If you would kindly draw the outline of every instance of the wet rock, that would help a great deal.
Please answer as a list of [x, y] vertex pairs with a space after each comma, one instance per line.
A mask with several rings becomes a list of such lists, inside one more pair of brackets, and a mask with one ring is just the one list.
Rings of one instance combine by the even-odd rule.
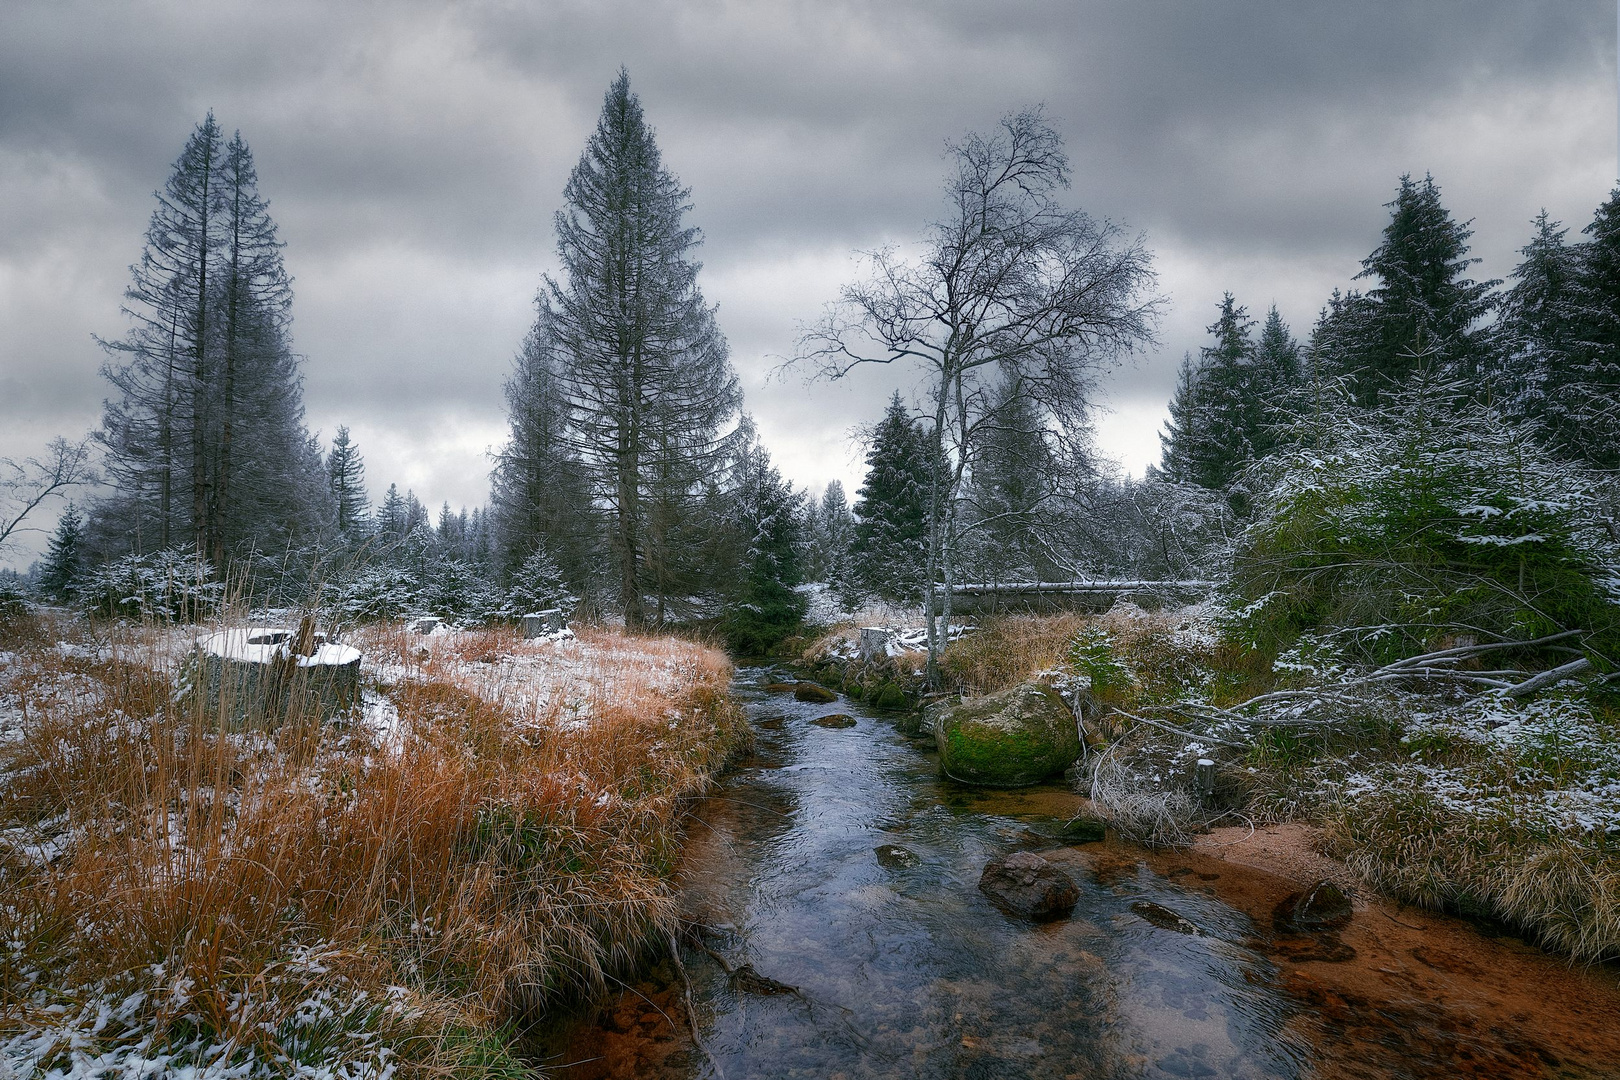
[[763, 729], [777, 731], [783, 730], [786, 725], [786, 718], [782, 716], [773, 716], [762, 719], [757, 722], [757, 726]]
[[942, 770], [953, 779], [982, 786], [1015, 787], [1032, 785], [1062, 771], [1080, 755], [1081, 747], [1075, 718], [1068, 704], [1051, 688], [1037, 683], [1026, 683], [1003, 692], [961, 702], [933, 717]]
[[1351, 921], [1353, 910], [1350, 898], [1332, 882], [1321, 880], [1304, 892], [1289, 894], [1274, 909], [1273, 924], [1280, 930], [1308, 933], [1340, 929]]
[[1200, 936], [1201, 932], [1197, 926], [1171, 909], [1150, 901], [1139, 901], [1131, 904], [1131, 910], [1149, 923], [1160, 928], [1194, 936]]
[[730, 971], [729, 980], [736, 991], [768, 996], [783, 995], [801, 995], [799, 989], [759, 973], [751, 964], [746, 963]]
[[796, 691], [798, 684], [789, 682], [768, 682], [763, 687], [764, 690], [771, 693], [792, 693]]
[[797, 700], [810, 703], [823, 704], [830, 703], [836, 700], [837, 696], [834, 692], [812, 682], [797, 682], [792, 688], [794, 696]]
[[1103, 820], [1089, 816], [1078, 816], [1065, 823], [1060, 832], [1060, 837], [1069, 844], [1081, 844], [1105, 841], [1107, 826]]
[[831, 714], [815, 718], [811, 721], [814, 725], [831, 729], [843, 729], [853, 727], [857, 724], [854, 717], [846, 714]]
[[893, 869], [901, 869], [915, 867], [921, 863], [919, 857], [907, 849], [898, 845], [885, 844], [877, 846], [874, 850], [878, 863], [886, 868]]
[[1079, 899], [1079, 888], [1068, 874], [1032, 852], [1016, 852], [1004, 858], [991, 860], [984, 869], [979, 884], [980, 890], [1003, 911], [1041, 921], [1063, 917], [1071, 912]]

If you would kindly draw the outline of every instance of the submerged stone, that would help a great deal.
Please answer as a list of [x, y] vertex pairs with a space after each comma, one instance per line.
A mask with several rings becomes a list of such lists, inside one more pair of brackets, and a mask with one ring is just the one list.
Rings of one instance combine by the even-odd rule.
[[1131, 904], [1131, 910], [1146, 921], [1160, 928], [1194, 936], [1201, 935], [1197, 926], [1179, 914], [1168, 908], [1150, 901], [1139, 901]]
[[890, 844], [878, 845], [874, 850], [878, 863], [886, 868], [895, 869], [910, 868], [919, 865], [921, 860], [911, 851], [898, 845]]
[[1027, 682], [1004, 692], [964, 701], [931, 717], [943, 771], [953, 779], [982, 786], [1015, 787], [1032, 785], [1064, 770], [1082, 753], [1076, 718], [1067, 703], [1050, 687]]
[[854, 727], [856, 723], [855, 717], [845, 714], [832, 714], [815, 718], [811, 722], [816, 725], [824, 728], [839, 729]]
[[991, 860], [982, 871], [979, 887], [996, 906], [1009, 913], [1041, 921], [1063, 917], [1071, 913], [1079, 898], [1078, 886], [1068, 874], [1038, 855], [1027, 851], [1014, 853], [1004, 858]]
[[832, 691], [812, 682], [797, 682], [792, 688], [794, 695], [797, 700], [810, 703], [823, 704], [830, 703], [836, 700], [837, 695]]

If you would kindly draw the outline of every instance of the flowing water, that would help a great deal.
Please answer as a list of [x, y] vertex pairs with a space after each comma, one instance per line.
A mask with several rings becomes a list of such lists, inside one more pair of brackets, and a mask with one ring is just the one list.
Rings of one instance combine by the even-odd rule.
[[[812, 706], [759, 688], [757, 671], [743, 670], [736, 689], [756, 729], [757, 751], [696, 814], [681, 874], [684, 911], [703, 930], [681, 947], [685, 983], [668, 960], [614, 1005], [547, 1050], [542, 1064], [573, 1077], [729, 1077], [1151, 1078], [1164, 1077], [1281, 1078], [1319, 1075], [1324, 1049], [1294, 1018], [1310, 1006], [1257, 943], [1267, 928], [1214, 896], [1215, 871], [1160, 873], [1134, 848], [1064, 843], [1064, 823], [1084, 804], [1058, 787], [1002, 792], [970, 789], [941, 779], [929, 748], [851, 701]], [[1040, 924], [1002, 914], [976, 887], [985, 861], [1021, 849], [1037, 850], [1074, 876], [1082, 895], [1072, 918]], [[1349, 1068], [1344, 1076], [1452, 1075], [1435, 1059], [1429, 1069]], [[1199, 928], [1196, 935], [1170, 929], [1144, 902], [1162, 906]], [[853, 727], [825, 728], [812, 722], [835, 712], [855, 716]], [[702, 1047], [689, 1035], [694, 1014]], [[1403, 1038], [1384, 1029], [1367, 1038]]]

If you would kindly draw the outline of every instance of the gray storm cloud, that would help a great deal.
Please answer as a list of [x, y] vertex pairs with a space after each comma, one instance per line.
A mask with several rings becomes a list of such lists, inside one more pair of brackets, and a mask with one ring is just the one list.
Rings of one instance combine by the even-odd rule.
[[1069, 141], [1075, 204], [1146, 233], [1172, 305], [1158, 350], [1112, 376], [1103, 444], [1136, 472], [1154, 454], [1154, 433], [1182, 351], [1196, 348], [1223, 289], [1258, 312], [1273, 302], [1302, 334], [1333, 285], [1346, 285], [1376, 241], [1399, 174], [1432, 170], [1454, 215], [1474, 219], [1482, 276], [1503, 277], [1542, 205], [1578, 229], [1615, 180], [1615, 13], [1606, 3], [918, 3], [196, 4], [6, 3], [0, 54], [0, 456], [23, 455], [94, 424], [104, 392], [93, 335], [121, 335], [120, 295], [158, 188], [191, 127], [209, 109], [252, 144], [295, 279], [295, 344], [304, 357], [308, 421], [327, 435], [345, 422], [362, 445], [374, 494], [394, 480], [434, 502], [475, 505], [487, 498], [487, 450], [504, 436], [501, 388], [541, 273], [553, 266], [551, 217], [614, 71], [626, 64], [671, 166], [693, 190], [692, 222], [705, 230], [704, 277], [763, 433], [787, 474], [806, 484], [859, 477], [847, 432], [876, 414], [897, 372], [825, 387], [767, 375], [852, 268], [850, 251], [915, 238], [938, 206], [944, 141], [1030, 102], [1044, 101]]

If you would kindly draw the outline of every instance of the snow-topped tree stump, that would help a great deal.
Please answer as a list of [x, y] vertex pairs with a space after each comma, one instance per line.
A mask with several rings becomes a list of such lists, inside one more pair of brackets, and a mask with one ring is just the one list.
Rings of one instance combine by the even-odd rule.
[[567, 626], [562, 609], [548, 609], [521, 616], [521, 626], [522, 636], [527, 639], [538, 638], [561, 632]]
[[198, 689], [208, 707], [218, 706], [233, 723], [280, 723], [291, 717], [308, 717], [323, 720], [351, 708], [359, 699], [360, 651], [351, 647], [327, 641], [325, 634], [315, 632], [312, 617], [306, 616], [298, 628], [246, 627], [223, 630], [197, 639]]

